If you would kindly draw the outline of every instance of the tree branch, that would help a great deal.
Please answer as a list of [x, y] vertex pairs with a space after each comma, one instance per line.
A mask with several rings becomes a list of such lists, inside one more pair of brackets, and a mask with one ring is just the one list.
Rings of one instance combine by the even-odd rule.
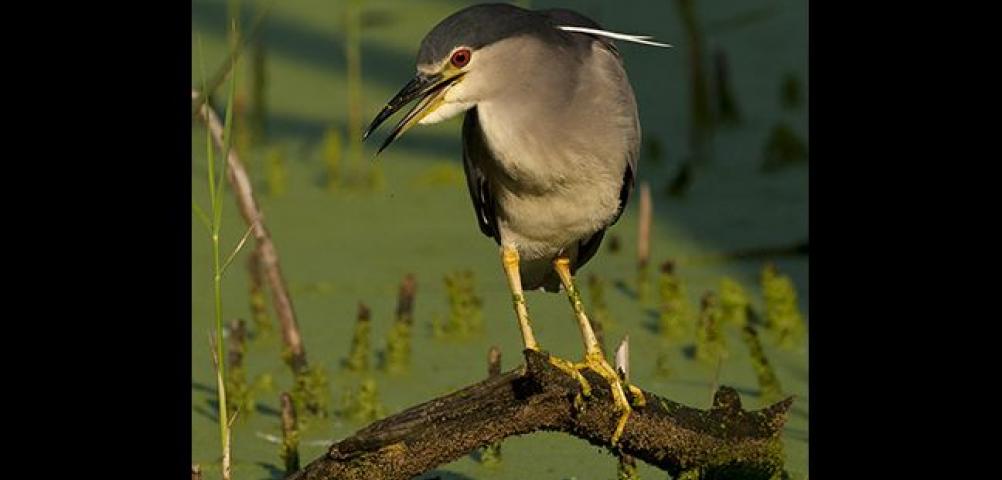
[[[330, 447], [329, 452], [289, 478], [295, 480], [358, 479], [404, 480], [420, 474], [506, 437], [543, 430], [565, 432], [598, 446], [613, 448], [610, 439], [619, 417], [605, 381], [591, 371], [582, 372], [592, 386], [592, 395], [576, 405], [575, 396], [581, 391], [578, 382], [549, 363], [547, 353], [526, 350], [526, 366], [416, 406], [372, 424]], [[647, 462], [672, 474], [693, 473], [700, 478], [767, 479], [782, 468], [783, 458], [780, 434], [793, 398], [788, 398], [762, 410], [751, 412], [743, 410], [736, 390], [721, 386], [715, 394], [713, 407], [708, 411], [691, 408], [644, 391], [647, 405], [635, 407], [616, 450]]]

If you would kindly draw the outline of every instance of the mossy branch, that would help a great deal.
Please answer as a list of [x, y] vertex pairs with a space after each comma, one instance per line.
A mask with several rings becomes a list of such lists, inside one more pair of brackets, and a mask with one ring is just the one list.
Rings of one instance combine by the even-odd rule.
[[[541, 431], [564, 432], [602, 447], [613, 448], [610, 442], [618, 417], [608, 388], [595, 388], [582, 409], [576, 408], [574, 398], [581, 391], [578, 382], [551, 364], [546, 353], [525, 350], [526, 366], [483, 381], [380, 420], [331, 446], [327, 454], [317, 459], [289, 478], [293, 480], [350, 479], [408, 479], [507, 437]], [[768, 479], [783, 468], [783, 456], [780, 435], [793, 399], [789, 398], [759, 411], [743, 411], [737, 392], [730, 387], [720, 387], [715, 394], [713, 407], [706, 411], [688, 407], [645, 391], [646, 405], [636, 407], [628, 422], [617, 451], [637, 458], [677, 476], [683, 474], [707, 478]], [[584, 375], [594, 385], [604, 385], [603, 379], [587, 370]]]

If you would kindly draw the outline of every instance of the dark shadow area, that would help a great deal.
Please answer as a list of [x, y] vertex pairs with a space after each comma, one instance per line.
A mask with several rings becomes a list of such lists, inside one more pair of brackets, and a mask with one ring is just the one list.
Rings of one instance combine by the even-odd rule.
[[[216, 421], [217, 415], [209, 412], [216, 412], [218, 408], [218, 403], [214, 398], [216, 391], [215, 386], [211, 387], [198, 382], [192, 382], [192, 389], [204, 393], [214, 396], [205, 400], [210, 410], [197, 406], [192, 408], [203, 410], [200, 414]], [[264, 415], [279, 417], [281, 412], [261, 402], [255, 402], [255, 411]]]
[[197, 382], [192, 382], [192, 390], [194, 390], [209, 394], [216, 395], [216, 386], [210, 386]]
[[285, 478], [285, 471], [284, 469], [272, 464], [264, 462], [256, 462], [256, 465], [267, 471], [268, 476], [261, 479], [262, 480], [280, 480]]
[[683, 347], [682, 351], [684, 356], [689, 360], [695, 360], [696, 356], [696, 350], [697, 348], [695, 344], [688, 344]]
[[[310, 64], [321, 70], [341, 74], [346, 71], [344, 37], [344, 27], [333, 23], [327, 30], [319, 30], [283, 18], [273, 12], [264, 22], [259, 33], [268, 50], [283, 57]], [[416, 60], [417, 41], [413, 53], [398, 52], [370, 42], [362, 42], [361, 46], [363, 63], [362, 68], [366, 82], [380, 82], [390, 85], [403, 85], [412, 74]], [[192, 6], [192, 29], [205, 33], [225, 37], [229, 23], [226, 3], [200, 2]], [[250, 25], [256, 12], [252, 9], [246, 8], [241, 11], [240, 25]], [[280, 3], [275, 8], [282, 8]]]
[[255, 402], [255, 411], [259, 413], [267, 416], [280, 417], [281, 413], [280, 411], [265, 404], [260, 402]]
[[642, 321], [642, 327], [652, 333], [655, 334], [659, 333], [660, 328], [659, 323], [660, 313], [657, 309], [649, 308], [644, 310], [645, 317]]
[[[214, 423], [218, 423], [218, 417], [217, 410], [213, 409], [208, 409], [201, 406], [196, 405], [192, 407], [194, 412], [206, 418]], [[218, 405], [218, 402], [210, 402], [214, 405]]]
[[636, 300], [638, 296], [637, 292], [623, 280], [619, 279], [613, 282], [614, 288], [621, 293], [631, 299]]

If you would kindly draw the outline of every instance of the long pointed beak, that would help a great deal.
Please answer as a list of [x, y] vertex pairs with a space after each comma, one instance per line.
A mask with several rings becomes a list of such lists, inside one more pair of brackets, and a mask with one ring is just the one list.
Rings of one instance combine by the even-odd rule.
[[460, 78], [462, 74], [446, 77], [441, 74], [428, 75], [418, 74], [411, 80], [388, 102], [374, 119], [363, 135], [363, 142], [380, 125], [391, 116], [411, 102], [416, 99], [421, 99], [396, 125], [379, 149], [377, 155], [381, 152], [406, 131], [438, 106], [439, 101], [446, 88]]

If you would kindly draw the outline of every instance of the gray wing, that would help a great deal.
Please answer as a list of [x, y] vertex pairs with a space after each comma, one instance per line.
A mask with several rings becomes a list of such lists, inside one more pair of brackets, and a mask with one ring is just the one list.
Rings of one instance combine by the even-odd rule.
[[[627, 204], [635, 183], [638, 166], [639, 148], [639, 137], [637, 143], [627, 153], [628, 164], [624, 177], [620, 193], [620, 204], [619, 209], [609, 226], [616, 224]], [[549, 18], [554, 25], [562, 25], [602, 29], [603, 27], [593, 20], [573, 10], [556, 8], [537, 11]], [[614, 55], [618, 61], [624, 80], [626, 79], [621, 56], [612, 39], [578, 32], [564, 32], [570, 37], [578, 41], [585, 41], [596, 42]], [[583, 247], [590, 246], [596, 249], [601, 237], [599, 237], [593, 242], [591, 238], [582, 243], [582, 250], [587, 250]], [[633, 94], [626, 81], [628, 91], [624, 92], [632, 98]], [[639, 136], [639, 120], [635, 118], [637, 125], [637, 131]]]
[[493, 160], [492, 154], [486, 144], [480, 127], [476, 108], [472, 108], [465, 113], [462, 132], [463, 154], [463, 164], [469, 191], [479, 227], [483, 234], [492, 238], [500, 245], [500, 237], [498, 229], [495, 205], [495, 200], [490, 190], [490, 186], [481, 166], [488, 162]]
[[[620, 218], [629, 200], [635, 184], [638, 165], [639, 149], [639, 137], [636, 143], [626, 154], [628, 164], [624, 174], [619, 196], [620, 200], [618, 211], [608, 226], [616, 224]], [[602, 29], [601, 25], [582, 14], [566, 9], [549, 9], [538, 12], [548, 16], [555, 25], [575, 26]], [[580, 242], [577, 259], [574, 266], [574, 270], [580, 268], [596, 254], [604, 236], [605, 229], [597, 232], [590, 237]], [[619, 62], [619, 67], [623, 69], [621, 55], [611, 39], [577, 32], [567, 32], [570, 36], [576, 39], [587, 39], [587, 41], [596, 42], [611, 53]], [[639, 136], [639, 120], [635, 119]], [[627, 93], [632, 97], [632, 89]], [[625, 81], [625, 68], [623, 73]]]

